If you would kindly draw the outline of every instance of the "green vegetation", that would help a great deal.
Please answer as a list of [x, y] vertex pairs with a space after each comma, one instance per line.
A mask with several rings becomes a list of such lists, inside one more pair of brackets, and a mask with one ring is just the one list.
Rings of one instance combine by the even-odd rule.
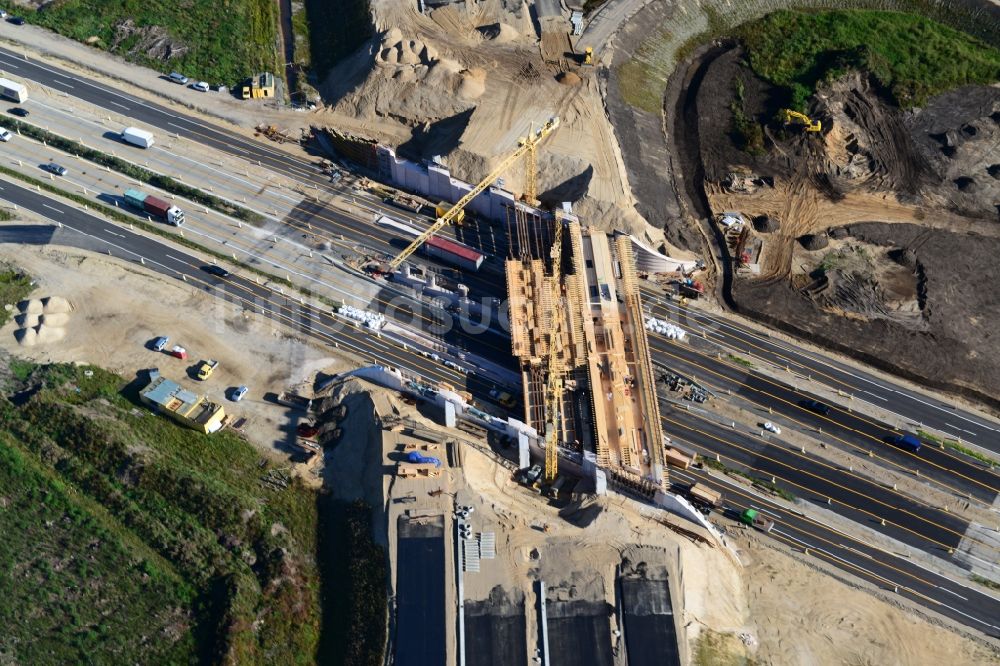
[[693, 662], [696, 666], [756, 666], [759, 662], [747, 655], [747, 649], [736, 635], [729, 633], [720, 633], [707, 628], [703, 628], [694, 647]]
[[733, 131], [732, 135], [737, 146], [742, 150], [748, 153], [758, 155], [764, 153], [764, 135], [762, 126], [752, 117], [747, 114], [745, 106], [745, 85], [742, 78], [737, 78], [735, 84], [735, 93], [734, 98], [730, 105], [730, 109], [733, 115]]
[[1000, 466], [1000, 463], [987, 455], [963, 445], [956, 440], [950, 439], [944, 439], [919, 428], [915, 433], [919, 438], [932, 443], [938, 446], [950, 449], [976, 459], [986, 464], [993, 466]]
[[640, 110], [657, 115], [661, 113], [665, 86], [674, 64], [666, 45], [672, 37], [668, 31], [660, 29], [643, 42], [632, 57], [617, 68], [616, 73], [619, 91], [626, 103]]
[[738, 476], [751, 481], [752, 485], [768, 491], [790, 502], [794, 502], [797, 498], [792, 492], [780, 487], [768, 480], [755, 477], [751, 474], [740, 469], [729, 466], [723, 463], [710, 458], [701, 457], [703, 464], [708, 467], [732, 476]]
[[238, 219], [257, 225], [263, 224], [265, 218], [256, 212], [230, 203], [225, 200], [180, 182], [168, 176], [161, 175], [120, 158], [86, 146], [28, 123], [8, 118], [5, 123], [20, 133], [45, 143], [50, 146], [100, 165], [105, 166], [131, 178], [135, 179]]
[[0, 656], [12, 663], [188, 663], [289, 664], [312, 663], [318, 655], [320, 619], [320, 582], [316, 556], [317, 494], [294, 481], [280, 491], [259, 482], [262, 475], [278, 471], [249, 444], [228, 430], [210, 436], [180, 427], [135, 405], [137, 384], [97, 368], [53, 365], [23, 368], [16, 374], [43, 388], [18, 407], [0, 397], [0, 528], [5, 536], [0, 542], [0, 623]]
[[356, 50], [374, 34], [369, 0], [347, 0], [335, 3], [328, 0], [304, 0], [309, 30], [309, 47], [311, 51], [311, 77], [315, 83], [324, 80], [326, 76], [338, 63]]
[[162, 0], [63, 0], [57, 2], [33, 3], [39, 9], [30, 9], [11, 0], [3, 0], [0, 5], [33, 23], [163, 72], [180, 71], [192, 77], [215, 83], [236, 84], [256, 72], [268, 70], [282, 75], [276, 50], [277, 38], [278, 4], [272, 0], [188, 0], [181, 2]]
[[14, 219], [14, 215], [12, 211], [6, 208], [0, 208], [0, 221], [10, 221]]
[[751, 369], [755, 366], [750, 360], [744, 358], [730, 353], [731, 354], [727, 354], [727, 358], [732, 362], [743, 366]]
[[1000, 583], [976, 574], [969, 575], [971, 580], [990, 589], [1000, 591]]
[[[323, 632], [321, 652], [342, 656], [344, 666], [379, 666], [383, 663], [388, 610], [385, 584], [388, 578], [387, 561], [384, 549], [372, 540], [371, 507], [362, 502], [347, 503], [325, 498], [320, 504], [320, 557], [328, 563], [329, 571], [345, 572], [341, 575], [324, 577], [322, 593], [325, 599], [336, 599], [340, 601], [324, 605]], [[329, 535], [338, 535], [335, 541]]]
[[922, 105], [930, 96], [962, 85], [995, 83], [1000, 77], [1000, 51], [969, 35], [915, 14], [858, 10], [810, 12], [785, 10], [773, 13], [758, 21], [741, 26], [736, 32], [748, 49], [750, 66], [761, 77], [787, 90], [789, 107], [804, 111], [818, 83], [840, 76], [853, 69], [869, 72], [896, 104], [904, 108]]
[[2, 306], [16, 304], [28, 296], [33, 289], [31, 277], [13, 267], [0, 265], [0, 326], [6, 324], [12, 314]]

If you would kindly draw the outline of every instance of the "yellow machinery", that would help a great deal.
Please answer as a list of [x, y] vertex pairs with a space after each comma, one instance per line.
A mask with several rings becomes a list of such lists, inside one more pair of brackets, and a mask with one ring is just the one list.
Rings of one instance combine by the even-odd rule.
[[439, 206], [436, 213], [438, 216], [435, 222], [388, 264], [393, 271], [425, 242], [453, 220], [464, 214], [464, 208], [477, 196], [489, 187], [503, 173], [523, 156], [527, 154], [528, 158], [525, 198], [529, 201], [534, 201], [536, 193], [535, 174], [535, 151], [538, 144], [559, 126], [558, 117], [552, 117], [541, 128], [520, 139], [518, 147], [504, 159], [479, 183], [442, 215]]
[[544, 476], [545, 482], [550, 484], [555, 481], [558, 471], [558, 456], [560, 425], [563, 403], [564, 386], [563, 381], [563, 331], [562, 276], [561, 272], [563, 227], [561, 218], [556, 214], [554, 236], [551, 251], [552, 270], [551, 283], [553, 292], [552, 296], [558, 299], [552, 315], [552, 326], [549, 337], [545, 402], [546, 425], [545, 440], [545, 461]]
[[[436, 218], [440, 218], [447, 214], [452, 206], [449, 202], [442, 201], [437, 204], [435, 211]], [[452, 219], [452, 223], [458, 226], [463, 226], [465, 215], [465, 210], [460, 210]]]
[[594, 66], [594, 52], [593, 47], [585, 47], [583, 65]]
[[780, 109], [779, 114], [785, 124], [802, 124], [806, 132], [820, 132], [822, 129], [821, 121], [810, 119], [807, 115], [788, 109]]

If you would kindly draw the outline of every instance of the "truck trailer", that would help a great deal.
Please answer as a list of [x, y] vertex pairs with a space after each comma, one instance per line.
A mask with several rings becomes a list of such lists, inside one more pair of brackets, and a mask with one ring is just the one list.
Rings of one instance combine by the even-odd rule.
[[182, 226], [185, 218], [183, 211], [165, 201], [137, 190], [131, 189], [127, 189], [124, 194], [124, 198], [127, 203], [149, 214], [165, 220], [173, 226]]
[[134, 127], [127, 127], [121, 133], [121, 138], [124, 142], [146, 149], [150, 148], [154, 143], [154, 135], [150, 132]]
[[432, 236], [421, 246], [421, 251], [427, 255], [449, 264], [471, 272], [478, 271], [484, 260], [484, 255], [469, 247], [444, 237]]
[[18, 103], [22, 103], [28, 99], [28, 94], [27, 87], [20, 83], [4, 78], [0, 78], [0, 93], [3, 97], [14, 101]]

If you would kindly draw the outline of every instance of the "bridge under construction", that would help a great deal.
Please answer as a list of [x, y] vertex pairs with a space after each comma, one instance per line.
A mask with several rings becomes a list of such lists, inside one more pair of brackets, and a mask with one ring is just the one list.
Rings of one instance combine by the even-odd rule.
[[511, 256], [506, 263], [513, 354], [519, 359], [522, 372], [526, 423], [545, 435], [545, 480], [551, 484], [557, 479], [560, 449], [566, 449], [595, 464], [611, 484], [650, 495], [667, 484], [664, 445], [631, 239], [625, 235], [610, 237], [606, 232], [585, 227], [568, 211], [556, 211], [553, 222], [514, 208], [509, 221]]

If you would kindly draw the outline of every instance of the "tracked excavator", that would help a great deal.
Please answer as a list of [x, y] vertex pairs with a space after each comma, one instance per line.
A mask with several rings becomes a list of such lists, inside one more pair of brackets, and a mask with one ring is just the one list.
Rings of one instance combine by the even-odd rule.
[[778, 113], [785, 124], [795, 124], [802, 125], [806, 132], [820, 132], [822, 129], [821, 121], [811, 119], [806, 115], [802, 113], [788, 109], [781, 109]]

